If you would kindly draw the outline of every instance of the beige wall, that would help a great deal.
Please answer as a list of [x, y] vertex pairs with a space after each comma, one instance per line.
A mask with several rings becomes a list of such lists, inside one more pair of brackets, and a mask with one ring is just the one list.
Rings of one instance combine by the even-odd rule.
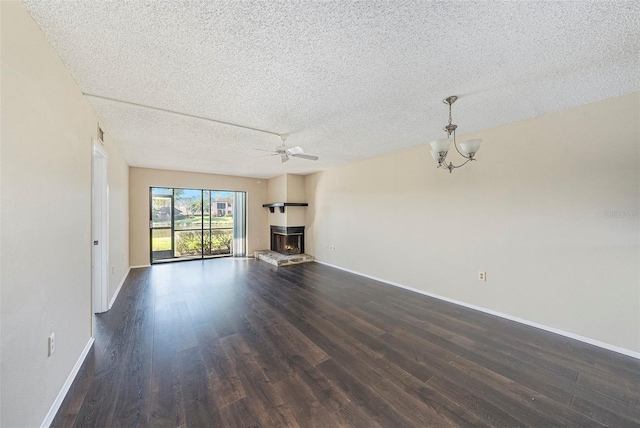
[[[287, 202], [297, 203], [306, 202], [305, 187], [305, 177], [299, 175], [287, 174]], [[286, 212], [287, 217], [286, 219], [288, 227], [305, 226], [307, 209], [306, 207], [287, 207]]]
[[[445, 297], [513, 316], [636, 352], [640, 352], [640, 284], [639, 271], [640, 95], [636, 93], [464, 136], [485, 139], [477, 161], [451, 173], [437, 170], [426, 145], [311, 175], [306, 177], [308, 252], [325, 262]], [[477, 281], [478, 271], [487, 271], [487, 282]]]
[[[286, 202], [287, 195], [286, 178], [286, 174], [272, 178], [268, 180], [268, 203]], [[278, 208], [275, 208], [273, 213], [269, 212], [268, 217], [269, 225], [280, 226], [287, 226], [286, 217], [286, 213], [280, 213]]]
[[261, 206], [267, 202], [268, 185], [266, 180], [229, 176], [131, 167], [129, 173], [130, 241], [130, 266], [144, 266], [150, 264], [149, 205], [149, 187], [169, 187], [237, 191], [247, 192], [247, 254], [251, 256], [255, 250], [269, 248], [269, 230], [267, 220], [268, 209]]
[[[96, 137], [97, 117], [57, 56], [23, 6], [19, 2], [2, 1], [1, 6], [1, 84], [2, 88], [1, 151], [0, 169], [2, 220], [0, 224], [0, 259], [2, 263], [0, 271], [1, 378], [0, 427], [40, 426], [91, 336], [91, 185], [92, 139]], [[126, 164], [108, 139], [106, 146], [109, 157], [111, 232], [110, 257], [119, 259], [113, 276], [120, 277], [126, 273], [128, 238], [121, 230], [126, 227], [127, 185]], [[47, 338], [53, 331], [56, 336], [56, 351], [51, 357], [47, 357]], [[112, 279], [110, 290], [111, 296], [120, 278]]]
[[108, 165], [109, 221], [109, 287], [108, 298], [110, 303], [118, 288], [124, 281], [129, 270], [129, 167], [122, 156], [109, 134], [105, 133], [103, 146], [108, 155]]
[[[270, 203], [287, 202], [293, 202], [295, 203], [306, 202], [305, 189], [305, 177], [300, 175], [290, 174], [285, 174], [272, 178], [268, 180], [268, 199]], [[306, 207], [286, 207], [284, 213], [281, 213], [278, 208], [274, 208], [274, 213], [269, 213], [269, 225], [290, 227], [295, 226], [305, 226], [306, 217]]]

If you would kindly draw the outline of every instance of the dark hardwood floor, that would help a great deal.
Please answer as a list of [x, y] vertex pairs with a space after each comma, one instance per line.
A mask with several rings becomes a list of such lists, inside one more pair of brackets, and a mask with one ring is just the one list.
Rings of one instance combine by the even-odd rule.
[[99, 315], [95, 343], [55, 419], [53, 426], [275, 427], [280, 426], [321, 427], [346, 426], [370, 427], [483, 426], [517, 427], [598, 426], [640, 427], [640, 361], [543, 331], [430, 298], [315, 263], [278, 268], [256, 260], [226, 259], [169, 264], [132, 270], [110, 312]]

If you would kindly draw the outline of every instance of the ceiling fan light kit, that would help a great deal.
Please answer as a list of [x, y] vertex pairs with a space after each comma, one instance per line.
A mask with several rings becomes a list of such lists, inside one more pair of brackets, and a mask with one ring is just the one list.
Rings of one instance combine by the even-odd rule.
[[[469, 162], [476, 160], [474, 156], [480, 148], [482, 139], [473, 139], [457, 143], [455, 134], [457, 127], [452, 121], [451, 106], [458, 98], [457, 96], [449, 96], [442, 101], [449, 106], [449, 120], [447, 125], [443, 129], [447, 134], [447, 138], [436, 139], [430, 143], [431, 149], [430, 153], [434, 159], [438, 164], [438, 168], [448, 169], [450, 173], [455, 169], [463, 166]], [[452, 161], [447, 163], [446, 158], [452, 142], [459, 154], [467, 160], [459, 165], [454, 165]]]

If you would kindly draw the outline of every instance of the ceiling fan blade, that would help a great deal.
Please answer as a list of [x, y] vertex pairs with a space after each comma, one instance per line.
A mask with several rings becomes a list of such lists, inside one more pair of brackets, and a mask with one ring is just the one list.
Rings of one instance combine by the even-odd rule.
[[256, 156], [253, 156], [253, 158], [268, 157], [275, 156], [279, 154], [277, 153], [273, 153], [269, 154]]
[[297, 146], [295, 147], [294, 147], [286, 149], [286, 151], [289, 155], [293, 155], [305, 153], [301, 146]]
[[257, 148], [251, 148], [254, 150], [260, 151], [273, 153], [273, 150], [268, 150]]
[[280, 154], [282, 163], [287, 162], [289, 159], [289, 155], [288, 157], [286, 153], [282, 153]]
[[303, 154], [292, 154], [293, 157], [301, 158], [309, 160], [314, 160], [314, 161], [319, 159], [318, 156], [309, 155]]

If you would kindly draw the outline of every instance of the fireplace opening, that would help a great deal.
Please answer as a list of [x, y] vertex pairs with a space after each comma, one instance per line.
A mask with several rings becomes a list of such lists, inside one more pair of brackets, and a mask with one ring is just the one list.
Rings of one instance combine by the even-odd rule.
[[287, 255], [291, 255], [300, 254], [301, 252], [300, 243], [301, 245], [301, 235], [297, 234], [287, 235], [277, 233], [275, 234], [276, 246], [275, 251]]
[[271, 250], [286, 255], [295, 255], [304, 253], [304, 226], [296, 227], [291, 227], [271, 226]]

